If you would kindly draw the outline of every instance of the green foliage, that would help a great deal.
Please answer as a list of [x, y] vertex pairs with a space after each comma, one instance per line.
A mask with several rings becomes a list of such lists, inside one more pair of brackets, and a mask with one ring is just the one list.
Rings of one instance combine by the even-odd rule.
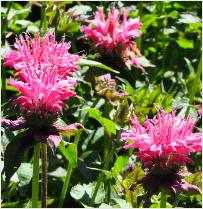
[[[73, 187], [72, 188], [70, 193], [72, 197], [81, 203], [84, 207], [88, 206], [92, 197], [94, 186], [95, 188], [96, 182], [92, 182], [94, 183], [85, 184], [81, 185], [79, 184]], [[94, 203], [97, 204], [101, 204], [103, 201], [105, 197], [105, 195], [104, 184], [102, 183], [99, 188]]]
[[59, 149], [63, 155], [66, 159], [72, 166], [74, 169], [77, 165], [77, 148], [75, 144], [71, 144], [67, 147], [69, 148], [65, 148], [64, 144], [62, 143], [60, 143]]
[[88, 110], [89, 116], [90, 117], [91, 117], [98, 121], [104, 128], [104, 129], [107, 134], [107, 135], [111, 137], [111, 134], [114, 134], [115, 136], [116, 132], [116, 127], [113, 121], [110, 120], [101, 116], [101, 114], [99, 110], [95, 108], [91, 108]]
[[128, 156], [121, 156], [117, 158], [113, 168], [112, 167], [112, 171], [114, 178], [117, 178], [118, 175], [121, 171], [127, 164], [129, 160]]
[[78, 65], [85, 66], [95, 67], [103, 69], [108, 71], [113, 72], [118, 74], [119, 72], [113, 69], [112, 68], [105, 65], [97, 61], [90, 60], [84, 59], [80, 59], [77, 63]]
[[30, 134], [31, 133], [24, 132], [20, 133], [14, 137], [12, 141], [7, 145], [4, 156], [4, 168], [6, 179], [5, 178], [6, 184], [8, 184], [10, 179], [20, 166], [22, 159], [26, 151], [30, 148], [35, 144], [35, 142], [32, 138]]
[[[98, 1], [92, 2], [80, 1], [1, 1], [1, 23], [2, 38], [1, 42], [2, 68], [1, 84], [2, 90], [2, 117], [16, 119], [20, 114], [19, 108], [11, 103], [20, 94], [15, 88], [8, 85], [8, 80], [14, 76], [13, 70], [3, 66], [3, 57], [5, 52], [13, 49], [16, 36], [21, 36], [24, 32], [28, 32], [32, 35], [39, 32], [43, 34], [50, 30], [55, 31], [57, 41], [61, 41], [61, 36], [65, 35], [66, 41], [71, 41], [71, 53], [80, 54], [81, 58], [77, 63], [79, 70], [74, 76], [78, 83], [76, 89], [77, 97], [73, 97], [68, 100], [61, 116], [55, 123], [59, 126], [76, 123], [81, 123], [85, 128], [81, 126], [60, 132], [63, 140], [56, 151], [55, 155], [48, 150], [48, 207], [57, 207], [59, 198], [67, 171], [70, 164], [72, 173], [63, 207], [93, 207], [90, 203], [97, 183], [101, 180], [93, 205], [100, 208], [136, 208], [143, 207], [143, 203], [146, 193], [141, 185], [135, 183], [144, 176], [144, 172], [138, 159], [133, 158], [135, 150], [124, 150], [120, 135], [123, 130], [128, 130], [130, 117], [135, 113], [142, 124], [147, 117], [152, 118], [157, 112], [161, 108], [168, 112], [175, 108], [178, 115], [190, 115], [198, 120], [196, 126], [197, 130], [202, 128], [201, 120], [198, 115], [196, 104], [202, 104], [202, 88], [201, 79], [202, 67], [201, 54], [202, 32], [202, 2], [158, 1], [145, 2], [139, 1], [118, 2]], [[117, 57], [102, 57], [96, 45], [92, 45], [83, 40], [83, 35], [80, 30], [81, 25], [87, 25], [87, 20], [92, 19], [98, 6], [103, 6], [106, 14], [113, 5], [121, 10], [128, 10], [131, 18], [139, 16], [143, 24], [141, 37], [135, 39], [142, 55], [138, 60], [145, 69], [144, 73], [132, 66], [128, 69], [119, 63]], [[35, 144], [32, 135], [26, 130], [12, 132], [2, 127], [1, 141], [2, 167], [3, 167], [1, 180], [2, 192], [2, 207], [9, 208], [17, 207], [22, 208], [31, 208], [31, 187], [33, 152], [32, 146]], [[116, 92], [125, 92], [129, 95], [124, 98], [118, 97], [113, 101], [97, 94], [95, 87], [95, 78], [110, 72], [111, 78], [116, 80]], [[178, 207], [195, 208], [202, 208], [202, 196], [198, 194], [187, 196], [182, 193], [173, 197], [167, 196], [166, 208]], [[202, 165], [200, 152], [190, 156], [195, 163], [187, 166], [192, 175], [185, 178], [188, 182], [201, 188], [201, 173]], [[148, 206], [152, 208], [160, 208], [160, 194], [152, 196]], [[85, 134], [83, 130], [88, 130], [89, 134]], [[128, 169], [131, 162], [133, 166]], [[39, 208], [41, 204], [39, 200], [38, 204]]]

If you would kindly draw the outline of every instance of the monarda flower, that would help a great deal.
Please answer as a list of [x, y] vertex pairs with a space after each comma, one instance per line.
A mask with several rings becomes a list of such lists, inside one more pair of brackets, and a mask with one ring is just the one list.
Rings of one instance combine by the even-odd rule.
[[136, 184], [141, 183], [148, 191], [147, 195], [150, 197], [152, 194], [164, 189], [174, 194], [182, 191], [187, 192], [201, 192], [196, 186], [188, 184], [183, 178], [185, 174], [180, 173], [180, 170], [188, 163], [193, 163], [192, 159], [188, 155], [202, 150], [202, 135], [200, 132], [194, 133], [192, 132], [195, 126], [196, 121], [190, 117], [186, 119], [182, 117], [175, 116], [175, 112], [167, 113], [162, 110], [152, 119], [147, 119], [142, 127], [135, 115], [131, 120], [132, 128], [128, 131], [123, 132], [121, 135], [122, 140], [125, 140], [125, 149], [134, 148], [138, 150], [135, 153], [137, 157], [141, 162], [146, 171], [145, 177]]
[[73, 91], [77, 83], [72, 77], [72, 73], [78, 70], [75, 62], [79, 59], [79, 55], [73, 55], [68, 52], [70, 48], [70, 43], [66, 43], [64, 37], [63, 38], [61, 43], [56, 43], [55, 36], [53, 33], [49, 33], [42, 37], [38, 34], [35, 35], [33, 40], [27, 33], [24, 38], [17, 39], [14, 45], [16, 49], [6, 53], [4, 58], [5, 62], [4, 65], [14, 68], [16, 73], [15, 79], [9, 79], [9, 85], [15, 87], [22, 95], [13, 101], [14, 104], [18, 104], [22, 113], [22, 117], [13, 122], [7, 119], [2, 121], [2, 126], [15, 130], [15, 129], [28, 128], [28, 135], [35, 140], [47, 143], [54, 149], [62, 139], [61, 135], [58, 133], [72, 129], [76, 129], [82, 125], [78, 124], [61, 127], [57, 122], [62, 111], [65, 106], [64, 101], [77, 94]]
[[103, 8], [99, 8], [97, 11], [94, 19], [87, 21], [91, 24], [88, 26], [82, 26], [81, 29], [82, 32], [85, 33], [84, 38], [87, 40], [92, 40], [95, 46], [99, 48], [101, 52], [106, 52], [112, 56], [116, 55], [122, 58], [126, 62], [139, 68], [143, 71], [144, 70], [140, 65], [136, 57], [136, 56], [140, 57], [141, 55], [136, 45], [136, 42], [131, 39], [141, 36], [140, 28], [142, 25], [139, 18], [131, 19], [127, 19], [128, 13], [126, 10], [123, 14], [123, 20], [124, 21], [120, 22], [120, 15], [118, 10], [114, 8], [109, 12], [106, 20], [104, 16]]

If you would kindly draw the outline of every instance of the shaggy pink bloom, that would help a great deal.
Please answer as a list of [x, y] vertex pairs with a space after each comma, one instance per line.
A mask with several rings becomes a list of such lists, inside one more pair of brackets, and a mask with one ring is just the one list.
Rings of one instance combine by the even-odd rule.
[[82, 26], [81, 31], [85, 33], [84, 39], [89, 39], [93, 41], [96, 47], [99, 47], [103, 51], [105, 48], [109, 54], [113, 55], [114, 53], [125, 58], [128, 58], [132, 65], [135, 65], [143, 70], [144, 69], [140, 66], [135, 57], [135, 54], [139, 56], [141, 55], [139, 51], [136, 46], [136, 42], [131, 39], [133, 38], [141, 36], [141, 31], [139, 30], [142, 25], [139, 18], [131, 19], [127, 19], [128, 13], [126, 10], [123, 14], [123, 20], [120, 24], [120, 15], [118, 10], [114, 8], [108, 13], [107, 19], [104, 18], [103, 8], [99, 8], [95, 15], [95, 19], [87, 21], [91, 24], [88, 26]]
[[79, 59], [79, 55], [73, 55], [68, 52], [71, 46], [70, 42], [65, 42], [65, 37], [63, 37], [61, 43], [57, 43], [55, 39], [55, 35], [52, 33], [47, 33], [42, 39], [39, 34], [35, 34], [34, 39], [32, 39], [26, 32], [25, 39], [21, 38], [16, 40], [14, 46], [16, 50], [9, 51], [4, 54], [4, 66], [9, 66], [14, 68], [19, 74], [20, 80], [26, 80], [28, 76], [27, 71], [35, 69], [36, 73], [35, 76], [40, 74], [42, 71], [48, 67], [50, 69], [55, 68], [56, 72], [60, 75], [61, 78], [66, 78], [66, 76], [71, 76], [73, 72], [77, 71], [77, 66], [75, 62]]
[[131, 120], [133, 127], [128, 131], [122, 133], [121, 138], [126, 141], [125, 148], [136, 148], [140, 149], [136, 153], [145, 168], [154, 168], [159, 166], [165, 168], [176, 168], [181, 166], [186, 163], [190, 163], [194, 162], [187, 156], [191, 153], [203, 150], [201, 143], [202, 139], [202, 135], [200, 132], [196, 133], [192, 133], [192, 131], [195, 126], [196, 121], [191, 118], [186, 119], [182, 117], [176, 117], [174, 111], [172, 114], [160, 111], [157, 116], [152, 119], [148, 119], [145, 121], [144, 126], [141, 126], [136, 116], [134, 116]]
[[7, 66], [14, 67], [17, 73], [16, 80], [9, 80], [9, 85], [13, 86], [19, 90], [22, 95], [14, 101], [16, 103], [20, 105], [21, 110], [25, 112], [27, 116], [34, 115], [39, 115], [43, 118], [48, 118], [50, 114], [57, 115], [61, 111], [64, 106], [63, 100], [67, 99], [71, 96], [75, 96], [77, 94], [72, 91], [72, 87], [76, 86], [76, 82], [71, 78], [73, 72], [77, 70], [76, 62], [79, 58], [79, 56], [70, 54], [68, 51], [70, 47], [70, 43], [65, 43], [63, 38], [61, 43], [58, 44], [55, 39], [55, 35], [51, 33], [47, 33], [44, 38], [41, 38], [39, 34], [35, 35], [33, 40], [25, 33], [25, 39], [17, 39], [14, 45], [17, 50], [14, 50], [5, 54], [5, 61], [4, 65]]

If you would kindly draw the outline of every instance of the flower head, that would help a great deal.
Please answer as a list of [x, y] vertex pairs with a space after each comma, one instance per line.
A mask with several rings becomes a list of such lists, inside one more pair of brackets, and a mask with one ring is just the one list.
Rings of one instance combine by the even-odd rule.
[[84, 38], [88, 40], [92, 40], [95, 45], [102, 51], [106, 50], [109, 54], [113, 55], [115, 54], [120, 56], [125, 59], [128, 59], [131, 63], [131, 64], [143, 69], [139, 64], [135, 58], [135, 54], [139, 56], [141, 55], [137, 47], [136, 48], [136, 43], [131, 39], [133, 38], [141, 36], [140, 28], [142, 25], [139, 18], [131, 19], [127, 19], [128, 13], [126, 10], [123, 14], [123, 20], [124, 21], [120, 22], [120, 15], [118, 10], [114, 8], [109, 12], [106, 20], [104, 16], [103, 8], [99, 8], [95, 15], [95, 19], [87, 21], [91, 24], [88, 26], [82, 26], [81, 31], [85, 33]]
[[188, 156], [190, 153], [200, 151], [202, 150], [201, 140], [203, 135], [200, 132], [196, 133], [192, 133], [196, 122], [194, 119], [190, 118], [186, 119], [183, 117], [176, 117], [175, 112], [167, 113], [162, 110], [158, 114], [157, 116], [152, 119], [147, 119], [142, 127], [135, 115], [131, 120], [133, 126], [130, 130], [122, 133], [121, 138], [126, 141], [125, 148], [138, 148], [136, 154], [141, 161], [144, 167], [151, 169], [160, 168], [175, 169], [179, 168], [186, 163], [192, 163], [192, 160]]
[[64, 78], [68, 76], [72, 76], [73, 71], [74, 72], [78, 70], [76, 63], [80, 56], [71, 54], [70, 55], [69, 50], [72, 44], [69, 42], [65, 42], [65, 37], [63, 37], [61, 43], [57, 43], [54, 33], [49, 32], [43, 37], [40, 36], [40, 34], [35, 34], [33, 39], [26, 33], [24, 38], [16, 39], [14, 46], [16, 50], [9, 51], [4, 54], [4, 66], [9, 66], [15, 69], [18, 73], [18, 77], [22, 80], [26, 79], [28, 75], [26, 71], [35, 69], [37, 75], [38, 74], [48, 67], [48, 68], [52, 69], [54, 66], [57, 74]]
[[79, 58], [79, 56], [70, 54], [68, 51], [70, 47], [70, 43], [66, 43], [63, 37], [61, 44], [55, 41], [55, 35], [51, 33], [47, 33], [43, 38], [37, 33], [32, 40], [28, 34], [25, 34], [25, 38], [17, 39], [14, 45], [16, 49], [6, 53], [4, 57], [5, 61], [4, 65], [12, 67], [16, 70], [16, 76], [14, 80], [12, 78], [9, 82], [9, 85], [13, 86], [20, 91], [22, 95], [13, 102], [19, 104], [21, 109], [27, 118], [36, 118], [41, 120], [55, 118], [61, 111], [64, 106], [63, 100], [67, 99], [71, 96], [75, 96], [77, 94], [71, 89], [77, 84], [71, 77], [73, 72], [77, 70], [76, 62]]
[[70, 48], [70, 43], [66, 43], [64, 37], [60, 43], [56, 43], [55, 36], [53, 33], [47, 33], [43, 38], [37, 33], [32, 40], [28, 34], [25, 34], [25, 38], [17, 39], [14, 45], [16, 49], [6, 53], [4, 58], [5, 62], [4, 65], [14, 68], [16, 72], [15, 79], [10, 79], [9, 84], [19, 90], [22, 95], [15, 99], [14, 103], [19, 105], [23, 113], [22, 117], [15, 120], [4, 119], [0, 122], [2, 126], [11, 130], [23, 129], [26, 128], [25, 132], [28, 138], [33, 140], [35, 143], [39, 141], [47, 144], [52, 148], [53, 152], [62, 139], [64, 132], [69, 135], [73, 134], [79, 129], [84, 127], [80, 124], [77, 123], [69, 125], [61, 125], [57, 119], [62, 110], [65, 105], [62, 101], [77, 94], [72, 90], [77, 84], [75, 80], [72, 77], [72, 73], [78, 70], [75, 62], [79, 59], [79, 55], [73, 55], [68, 52]]

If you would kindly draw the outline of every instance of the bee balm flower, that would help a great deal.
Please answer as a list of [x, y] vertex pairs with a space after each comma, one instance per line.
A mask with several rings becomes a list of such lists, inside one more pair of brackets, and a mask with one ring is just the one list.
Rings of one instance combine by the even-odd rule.
[[70, 47], [70, 43], [66, 43], [64, 39], [58, 44], [55, 40], [55, 35], [48, 33], [42, 39], [39, 34], [35, 35], [33, 40], [25, 33], [25, 39], [22, 38], [16, 41], [14, 45], [16, 49], [6, 53], [5, 56], [5, 61], [4, 65], [12, 67], [15, 69], [17, 74], [15, 80], [10, 79], [9, 85], [13, 86], [21, 92], [22, 96], [15, 100], [14, 102], [20, 105], [21, 110], [29, 117], [32, 116], [43, 118], [47, 118], [60, 113], [65, 104], [61, 101], [76, 95], [71, 89], [77, 84], [71, 77], [73, 72], [77, 70], [77, 67], [75, 63], [79, 58], [79, 56], [70, 54], [68, 51]]
[[16, 49], [6, 53], [5, 56], [5, 61], [4, 65], [12, 67], [16, 70], [16, 74], [15, 79], [10, 79], [9, 84], [19, 90], [21, 96], [14, 100], [14, 104], [19, 104], [21, 111], [23, 112], [22, 117], [14, 121], [10, 121], [7, 119], [2, 121], [2, 126], [7, 127], [13, 130], [26, 127], [30, 128], [30, 132], [38, 141], [46, 141], [50, 144], [58, 145], [61, 139], [59, 132], [63, 130], [67, 131], [78, 127], [78, 124], [62, 127], [56, 124], [55, 124], [62, 110], [65, 105], [63, 101], [77, 94], [72, 90], [77, 84], [72, 77], [72, 73], [77, 70], [76, 62], [79, 58], [79, 56], [70, 54], [68, 51], [70, 47], [70, 43], [66, 43], [63, 37], [61, 44], [55, 41], [55, 34], [49, 33], [42, 37], [37, 33], [32, 40], [28, 34], [25, 34], [25, 38], [17, 39], [14, 45]]
[[152, 119], [147, 119], [144, 124], [144, 126], [141, 126], [136, 116], [130, 120], [133, 126], [129, 131], [127, 131], [122, 133], [121, 136], [122, 140], [126, 141], [125, 148], [137, 148], [139, 149], [136, 154], [143, 164], [144, 168], [152, 168], [157, 166], [171, 168], [183, 165], [186, 163], [192, 163], [192, 160], [187, 156], [193, 152], [201, 151], [202, 148], [201, 143], [202, 135], [200, 132], [196, 133], [192, 133], [195, 126], [196, 121], [191, 118], [185, 119], [182, 117], [176, 117], [174, 111], [172, 114], [160, 111], [157, 116]]
[[96, 47], [97, 47], [102, 51], [106, 50], [110, 55], [117, 55], [123, 58], [128, 60], [131, 64], [143, 70], [136, 59], [135, 55], [141, 56], [140, 52], [136, 46], [136, 42], [131, 39], [133, 38], [141, 36], [140, 28], [142, 25], [139, 18], [131, 19], [127, 19], [128, 14], [126, 10], [123, 14], [123, 20], [121, 24], [120, 19], [120, 15], [118, 10], [114, 8], [108, 13], [107, 19], [104, 18], [104, 13], [102, 8], [99, 8], [96, 13], [95, 19], [87, 21], [91, 24], [88, 26], [82, 26], [81, 31], [85, 34], [84, 38], [88, 40], [92, 40]]
[[189, 158], [189, 154], [195, 152], [202, 150], [201, 140], [203, 135], [199, 132], [195, 133], [192, 132], [195, 126], [196, 121], [191, 118], [186, 119], [182, 117], [177, 117], [173, 111], [172, 114], [160, 111], [157, 116], [152, 119], [147, 119], [142, 127], [135, 115], [131, 120], [132, 126], [130, 130], [122, 133], [121, 138], [126, 142], [125, 147], [126, 149], [131, 148], [136, 148], [139, 150], [135, 153], [142, 163], [147, 172], [145, 176], [136, 183], [138, 184], [142, 183], [144, 187], [148, 192], [145, 198], [150, 198], [151, 195], [163, 189], [173, 194], [183, 191], [183, 192], [200, 193], [199, 188], [186, 182], [183, 177], [190, 174], [186, 173], [181, 173], [180, 170], [184, 167], [186, 163], [193, 163], [192, 159]]
[[42, 67], [45, 68], [47, 67], [51, 69], [51, 68], [55, 67], [55, 72], [63, 78], [66, 78], [66, 76], [72, 76], [73, 72], [77, 71], [77, 66], [75, 62], [79, 59], [78, 55], [69, 54], [69, 50], [71, 46], [70, 42], [65, 42], [65, 37], [63, 37], [61, 43], [57, 43], [54, 34], [49, 32], [42, 38], [39, 34], [35, 34], [33, 39], [26, 33], [24, 38], [16, 39], [14, 46], [16, 50], [9, 51], [4, 54], [4, 66], [8, 66], [15, 69], [18, 73], [18, 77], [22, 80], [26, 79], [28, 75], [26, 71], [35, 69], [37, 75], [40, 76], [40, 72], [43, 71]]

